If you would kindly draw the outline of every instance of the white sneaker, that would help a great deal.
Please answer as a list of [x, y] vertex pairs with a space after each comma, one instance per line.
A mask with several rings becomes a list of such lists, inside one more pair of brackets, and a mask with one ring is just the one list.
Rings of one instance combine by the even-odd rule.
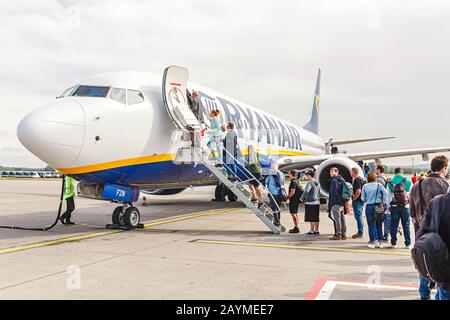
[[375, 247], [378, 248], [382, 249], [385, 247], [379, 242], [375, 244]]
[[372, 249], [375, 249], [376, 248], [374, 244], [370, 244], [369, 243], [368, 248]]
[[391, 245], [391, 248], [396, 249], [397, 247], [397, 245]]
[[412, 248], [412, 246], [410, 245], [406, 246], [405, 245], [404, 249], [411, 250]]

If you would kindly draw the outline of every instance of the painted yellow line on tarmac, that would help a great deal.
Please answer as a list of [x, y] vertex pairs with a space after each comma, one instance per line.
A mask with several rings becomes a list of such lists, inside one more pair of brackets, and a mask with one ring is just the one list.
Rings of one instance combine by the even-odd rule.
[[172, 233], [177, 232], [177, 230], [167, 229], [149, 229], [141, 228], [137, 228], [132, 231], [146, 232], [153, 233]]
[[175, 217], [171, 218], [167, 218], [159, 220], [155, 220], [144, 223], [144, 227], [149, 227], [167, 223], [175, 222], [193, 218], [211, 215], [214, 214], [223, 213], [236, 210], [238, 208], [229, 208], [225, 209], [222, 209], [210, 211], [205, 211], [192, 214], [179, 215]]
[[[0, 249], [0, 254], [3, 254], [32, 249], [54, 245], [70, 242], [72, 242], [89, 239], [97, 237], [105, 236], [114, 234], [124, 232], [124, 230], [112, 230], [108, 231], [86, 234], [77, 236], [68, 237], [52, 240], [46, 241], [30, 244], [17, 246], [8, 248]], [[147, 227], [159, 225], [198, 217], [216, 214], [223, 213], [235, 210], [235, 208], [231, 208], [225, 209], [203, 211], [195, 213], [187, 214], [176, 217], [170, 218], [166, 218], [150, 221], [144, 224], [145, 227]], [[152, 230], [140, 229], [135, 229], [141, 231], [150, 231]], [[168, 230], [168, 233], [174, 231]], [[157, 231], [165, 232], [161, 230]]]
[[77, 236], [62, 238], [54, 240], [46, 241], [30, 244], [13, 247], [10, 248], [0, 249], [0, 254], [10, 253], [20, 251], [37, 248], [64, 243], [78, 241], [92, 238], [102, 236], [123, 232], [122, 230], [111, 230], [113, 231], [108, 231], [96, 233], [88, 234]]
[[289, 245], [270, 243], [258, 243], [250, 242], [228, 241], [200, 239], [192, 241], [198, 243], [209, 244], [232, 245], [240, 246], [259, 247], [279, 248], [292, 249], [308, 250], [317, 251], [330, 251], [335, 252], [356, 253], [377, 254], [392, 255], [407, 256], [411, 256], [410, 251], [406, 252], [396, 251], [388, 248], [384, 250], [374, 250], [358, 249], [336, 248], [332, 247], [312, 246]]

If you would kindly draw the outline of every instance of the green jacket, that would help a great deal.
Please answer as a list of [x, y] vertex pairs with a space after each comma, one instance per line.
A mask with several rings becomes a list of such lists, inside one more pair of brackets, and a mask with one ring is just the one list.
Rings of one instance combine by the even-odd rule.
[[[401, 182], [405, 177], [401, 175], [395, 175], [390, 181], [391, 183], [388, 183], [388, 188], [390, 192], [392, 192], [394, 191], [393, 186], [392, 184], [400, 184]], [[412, 186], [413, 185], [411, 180], [407, 178], [406, 177], [405, 184], [405, 189], [408, 194], [411, 190]]]
[[250, 172], [251, 173], [257, 173], [261, 174], [262, 172], [262, 166], [259, 160], [259, 157], [256, 151], [255, 151], [248, 153], [248, 164], [247, 168]]
[[75, 190], [72, 177], [66, 176], [65, 178], [65, 182], [64, 199], [70, 198], [76, 196]]

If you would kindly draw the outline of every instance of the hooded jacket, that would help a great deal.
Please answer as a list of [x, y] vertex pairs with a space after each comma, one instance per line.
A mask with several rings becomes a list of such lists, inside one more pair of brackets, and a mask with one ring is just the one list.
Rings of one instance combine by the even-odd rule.
[[[449, 250], [450, 248], [450, 193], [446, 193], [445, 195], [440, 195], [431, 200], [429, 206], [426, 211], [416, 236], [416, 240], [425, 234], [428, 229], [436, 230], [446, 245]], [[450, 283], [441, 284], [448, 290], [450, 290]], [[439, 203], [442, 199], [442, 207], [440, 208]]]
[[339, 175], [332, 178], [331, 177], [331, 182], [329, 194], [329, 202], [328, 207], [329, 209], [335, 205], [344, 206], [344, 202], [340, 194], [340, 187], [341, 183], [343, 183], [346, 181]]

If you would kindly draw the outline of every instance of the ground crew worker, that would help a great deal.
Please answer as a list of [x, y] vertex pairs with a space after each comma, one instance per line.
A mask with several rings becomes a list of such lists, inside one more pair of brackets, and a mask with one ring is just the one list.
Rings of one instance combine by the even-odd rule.
[[64, 177], [65, 183], [64, 194], [64, 198], [66, 201], [66, 211], [61, 215], [60, 220], [62, 224], [71, 225], [75, 224], [71, 221], [71, 215], [75, 208], [74, 197], [75, 199], [75, 190], [72, 177], [66, 176]]

